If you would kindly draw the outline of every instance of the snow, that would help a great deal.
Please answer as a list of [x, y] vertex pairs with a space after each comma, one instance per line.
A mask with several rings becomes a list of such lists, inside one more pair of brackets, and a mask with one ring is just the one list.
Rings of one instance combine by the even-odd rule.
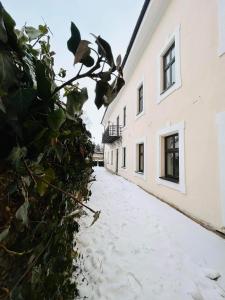
[[147, 193], [137, 186], [121, 177], [113, 175], [102, 168], [95, 168], [96, 181], [92, 186], [92, 194], [89, 206], [97, 210], [101, 209], [100, 219], [91, 227], [92, 215], [82, 217], [77, 246], [84, 257], [83, 266], [83, 275], [86, 280], [80, 282], [78, 287], [82, 298], [87, 297], [91, 300], [182, 300], [190, 299], [199, 300], [214, 300], [225, 299], [225, 240], [213, 233], [207, 230], [174, 209]]

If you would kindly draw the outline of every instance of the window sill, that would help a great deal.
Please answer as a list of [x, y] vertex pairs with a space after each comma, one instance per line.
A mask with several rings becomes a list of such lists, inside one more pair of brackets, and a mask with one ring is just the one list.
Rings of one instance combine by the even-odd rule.
[[179, 184], [179, 179], [172, 178], [168, 177], [158, 177], [161, 179], [175, 183]]
[[144, 109], [143, 111], [139, 113], [135, 116], [135, 120], [137, 120], [139, 118], [144, 115]]
[[159, 94], [158, 95], [157, 103], [159, 104], [166, 98], [181, 87], [181, 80], [176, 82], [175, 83], [165, 90]]
[[174, 81], [169, 87], [163, 90], [160, 94], [161, 97], [164, 93], [165, 93], [176, 84], [175, 83]]
[[142, 171], [135, 171], [135, 173], [140, 175], [144, 175], [144, 172]]

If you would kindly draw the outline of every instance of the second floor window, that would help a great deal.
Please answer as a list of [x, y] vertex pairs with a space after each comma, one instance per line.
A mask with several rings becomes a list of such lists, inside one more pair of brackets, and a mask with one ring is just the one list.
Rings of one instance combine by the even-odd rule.
[[138, 97], [137, 110], [137, 114], [140, 114], [143, 110], [143, 84], [141, 84], [141, 85], [138, 89]]
[[170, 88], [175, 82], [175, 43], [173, 43], [167, 51], [163, 57], [163, 91], [164, 91]]

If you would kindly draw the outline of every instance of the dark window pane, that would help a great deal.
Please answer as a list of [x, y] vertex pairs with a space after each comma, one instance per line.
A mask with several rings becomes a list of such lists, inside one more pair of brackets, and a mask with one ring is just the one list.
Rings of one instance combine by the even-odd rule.
[[179, 153], [177, 153], [179, 152], [175, 153], [174, 166], [174, 176], [175, 178], [179, 178]]
[[167, 153], [167, 158], [166, 162], [167, 166], [166, 164], [167, 169], [166, 167], [167, 171], [167, 176], [169, 176], [173, 177], [173, 162], [174, 164], [173, 157], [173, 153]]
[[171, 66], [171, 76], [172, 76], [171, 80], [171, 84], [175, 83], [175, 61]]
[[170, 69], [167, 69], [165, 75], [165, 88], [168, 88], [170, 86], [171, 82], [171, 78]]
[[167, 137], [166, 140], [166, 148], [168, 149], [172, 149], [174, 146], [173, 142], [174, 144], [174, 139], [172, 135], [171, 137]]
[[[172, 48], [171, 50], [171, 59], [173, 59], [175, 57], [175, 47]], [[174, 45], [175, 46], [175, 45]]]
[[174, 140], [175, 148], [179, 148], [179, 136], [177, 135], [175, 135]]

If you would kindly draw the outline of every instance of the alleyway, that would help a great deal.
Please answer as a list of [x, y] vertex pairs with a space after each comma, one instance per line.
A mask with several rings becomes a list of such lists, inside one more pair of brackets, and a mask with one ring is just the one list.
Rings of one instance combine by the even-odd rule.
[[[89, 206], [102, 212], [99, 220], [91, 227], [92, 218], [88, 216], [82, 218], [78, 244], [81, 251], [84, 256], [84, 275], [86, 279], [80, 286], [81, 296], [86, 296], [91, 300], [186, 300], [190, 299], [199, 300], [214, 300], [225, 299], [225, 240], [208, 231], [178, 212], [147, 193], [135, 185], [118, 176], [110, 174], [103, 168], [96, 168], [95, 172], [97, 180], [92, 187], [92, 195]], [[216, 277], [220, 275], [219, 280], [213, 280], [208, 277]]]

